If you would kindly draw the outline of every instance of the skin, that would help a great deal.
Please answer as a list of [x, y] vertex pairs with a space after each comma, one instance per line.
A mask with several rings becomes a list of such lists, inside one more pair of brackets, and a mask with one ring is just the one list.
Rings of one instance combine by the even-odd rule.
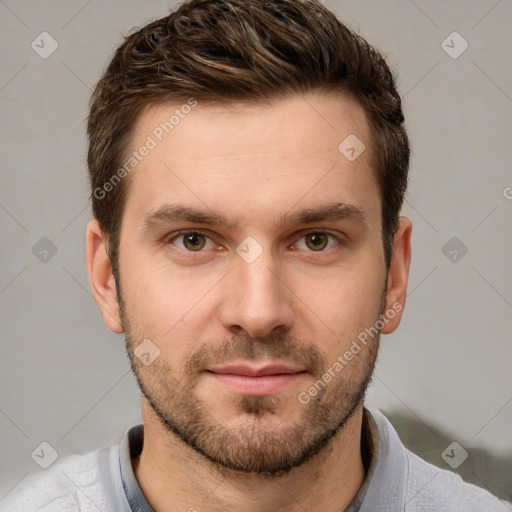
[[[102, 231], [94, 219], [87, 231], [87, 265], [92, 289], [106, 325], [116, 333], [124, 332], [132, 366], [143, 389], [144, 448], [140, 457], [133, 461], [134, 473], [145, 495], [155, 511], [255, 511], [344, 510], [365, 480], [360, 448], [363, 393], [375, 362], [379, 336], [375, 336], [307, 405], [298, 400], [349, 347], [358, 334], [374, 324], [381, 313], [394, 309], [396, 314], [383, 325], [382, 334], [392, 333], [399, 325], [405, 302], [410, 260], [411, 220], [401, 216], [390, 267], [386, 274], [381, 232], [381, 199], [372, 169], [369, 129], [363, 109], [353, 100], [340, 94], [316, 93], [305, 97], [295, 96], [262, 104], [198, 105], [142, 161], [132, 173], [122, 221], [119, 263], [122, 302], [117, 295]], [[215, 363], [235, 362], [258, 364], [284, 361], [305, 371], [271, 396], [243, 396], [203, 371]], [[144, 217], [167, 204], [177, 204], [211, 213], [220, 212], [233, 226], [166, 219], [144, 226]], [[286, 214], [341, 203], [354, 206], [364, 214], [362, 218], [329, 219], [307, 224], [287, 220], [277, 223]], [[171, 419], [184, 429], [193, 414], [209, 435], [198, 441], [206, 455], [215, 454], [216, 440], [223, 440], [217, 455], [224, 460], [214, 462], [171, 431], [162, 418]], [[177, 105], [162, 105], [149, 108], [137, 121], [132, 147], [139, 148], [159, 123], [171, 116]], [[337, 148], [348, 134], [355, 134], [368, 148], [352, 163]], [[196, 230], [208, 237], [201, 251], [187, 251], [183, 238], [172, 238], [179, 230]], [[161, 350], [154, 362], [144, 366], [133, 351], [146, 338]], [[245, 238], [254, 237], [263, 252], [249, 264], [235, 251]], [[330, 427], [332, 435], [309, 459], [290, 461], [290, 457], [311, 444]], [[275, 471], [241, 471], [241, 452], [268, 469], [276, 461]], [[309, 233], [320, 233], [320, 250], [305, 236]]]

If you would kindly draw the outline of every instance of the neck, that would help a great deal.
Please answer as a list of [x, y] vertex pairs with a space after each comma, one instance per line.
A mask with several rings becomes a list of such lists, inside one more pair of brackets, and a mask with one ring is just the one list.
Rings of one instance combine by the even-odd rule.
[[254, 474], [246, 474], [219, 468], [162, 427], [147, 403], [143, 399], [144, 444], [142, 454], [132, 462], [135, 476], [146, 498], [156, 512], [175, 512], [179, 511], [200, 512], [266, 512], [270, 510], [282, 512], [291, 512], [307, 510], [317, 510], [337, 512], [347, 507], [363, 483], [365, 474], [361, 454], [362, 404], [354, 413], [345, 426], [322, 451], [305, 463], [281, 476], [270, 477]]

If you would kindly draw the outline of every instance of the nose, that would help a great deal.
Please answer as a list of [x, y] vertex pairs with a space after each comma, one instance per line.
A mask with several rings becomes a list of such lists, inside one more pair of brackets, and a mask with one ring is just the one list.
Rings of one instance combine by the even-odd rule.
[[233, 333], [239, 334], [242, 329], [253, 338], [262, 338], [268, 335], [274, 330], [287, 331], [291, 328], [293, 319], [293, 309], [292, 305], [293, 295], [290, 289], [279, 274], [279, 267], [274, 263], [272, 255], [265, 250], [256, 261], [248, 263], [240, 257], [236, 257], [235, 268], [229, 274], [224, 298], [221, 308], [220, 319], [225, 329]]

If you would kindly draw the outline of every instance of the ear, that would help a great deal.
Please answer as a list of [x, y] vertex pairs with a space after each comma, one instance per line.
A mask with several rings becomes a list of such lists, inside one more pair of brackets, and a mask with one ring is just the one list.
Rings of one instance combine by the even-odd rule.
[[394, 237], [393, 250], [388, 276], [386, 298], [386, 312], [391, 311], [395, 312], [393, 319], [390, 314], [385, 315], [387, 319], [382, 330], [382, 334], [388, 334], [394, 331], [399, 326], [406, 300], [408, 279], [411, 257], [411, 245], [412, 223], [407, 217], [400, 217], [398, 230]]
[[87, 227], [86, 250], [86, 263], [90, 284], [94, 297], [102, 315], [105, 323], [110, 330], [118, 334], [123, 332], [119, 311], [116, 287], [111, 265], [107, 254], [104, 235], [97, 220], [90, 221]]

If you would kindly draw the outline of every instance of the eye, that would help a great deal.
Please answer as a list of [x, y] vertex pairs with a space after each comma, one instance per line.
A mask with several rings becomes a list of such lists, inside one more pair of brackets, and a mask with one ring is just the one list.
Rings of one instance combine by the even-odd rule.
[[[304, 249], [304, 244], [306, 249], [315, 252], [320, 252], [325, 250], [326, 248], [329, 249], [339, 244], [336, 240], [334, 236], [327, 233], [321, 232], [312, 232], [303, 236], [298, 244], [296, 244], [296, 248], [300, 249]], [[336, 243], [330, 243], [331, 238]], [[302, 240], [304, 242], [302, 245]]]
[[166, 243], [172, 243], [177, 247], [183, 250], [190, 252], [198, 252], [205, 248], [211, 248], [213, 244], [212, 240], [207, 236], [201, 233], [194, 231], [189, 231], [185, 232], [180, 232], [168, 239]]

